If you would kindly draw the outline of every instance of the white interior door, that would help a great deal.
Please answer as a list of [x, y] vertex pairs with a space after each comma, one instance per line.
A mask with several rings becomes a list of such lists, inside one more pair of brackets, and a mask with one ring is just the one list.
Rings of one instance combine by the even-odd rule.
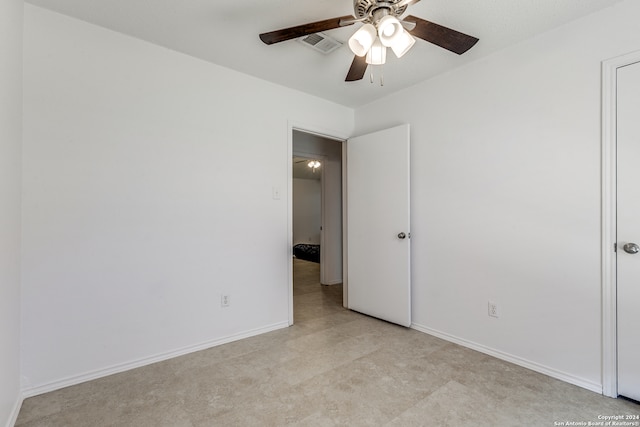
[[411, 325], [410, 261], [409, 132], [409, 124], [399, 126], [347, 140], [347, 168], [346, 198], [347, 208], [347, 293], [348, 308], [375, 317], [405, 326]]
[[640, 253], [634, 253], [640, 250], [640, 92], [640, 62], [617, 69], [617, 235], [617, 310], [618, 362], [618, 394], [640, 401]]

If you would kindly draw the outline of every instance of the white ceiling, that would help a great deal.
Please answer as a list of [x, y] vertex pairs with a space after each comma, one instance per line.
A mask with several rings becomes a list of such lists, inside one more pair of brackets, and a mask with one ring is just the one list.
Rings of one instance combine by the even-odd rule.
[[367, 75], [361, 82], [343, 82], [353, 57], [345, 42], [359, 25], [328, 31], [327, 34], [345, 43], [341, 48], [327, 55], [317, 52], [294, 40], [267, 46], [258, 39], [259, 33], [353, 13], [352, 0], [97, 0], [28, 0], [33, 4], [108, 28], [248, 74], [347, 106], [357, 107], [518, 42], [613, 4], [621, 0], [424, 0], [408, 8], [408, 13], [480, 38], [478, 43], [462, 57], [421, 40], [400, 60], [390, 54], [384, 69], [384, 87], [378, 83], [371, 84]]

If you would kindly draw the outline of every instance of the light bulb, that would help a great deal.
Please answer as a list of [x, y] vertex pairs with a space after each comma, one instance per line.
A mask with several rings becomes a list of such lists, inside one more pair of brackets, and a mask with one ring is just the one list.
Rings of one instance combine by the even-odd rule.
[[389, 15], [386, 15], [378, 21], [378, 33], [380, 40], [383, 45], [388, 47], [392, 46], [395, 41], [400, 37], [404, 30], [399, 20], [393, 16]]
[[365, 24], [357, 31], [352, 36], [349, 40], [348, 44], [352, 52], [356, 55], [361, 57], [366, 55], [369, 50], [374, 42], [376, 35], [376, 31], [375, 27], [371, 24]]
[[395, 55], [399, 58], [403, 56], [407, 52], [408, 52], [415, 43], [415, 38], [412, 37], [407, 31], [403, 31], [403, 32], [393, 44], [391, 47]]
[[366, 63], [373, 65], [380, 65], [385, 64], [386, 60], [386, 47], [382, 45], [379, 39], [376, 39], [371, 48], [367, 54], [366, 59]]

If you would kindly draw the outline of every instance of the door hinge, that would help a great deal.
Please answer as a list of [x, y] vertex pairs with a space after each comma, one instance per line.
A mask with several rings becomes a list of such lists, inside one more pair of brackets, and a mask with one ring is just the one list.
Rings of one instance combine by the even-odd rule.
[[618, 253], [617, 252], [617, 243], [614, 243], [613, 246], [614, 252]]

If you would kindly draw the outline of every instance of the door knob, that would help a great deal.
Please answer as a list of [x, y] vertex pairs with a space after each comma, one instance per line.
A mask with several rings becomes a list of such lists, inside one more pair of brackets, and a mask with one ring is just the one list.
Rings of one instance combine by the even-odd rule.
[[403, 232], [402, 232], [398, 234], [398, 238], [400, 239], [404, 239], [406, 238], [406, 234]]
[[623, 247], [624, 251], [630, 254], [635, 254], [639, 252], [640, 250], [640, 246], [634, 243], [626, 243]]

